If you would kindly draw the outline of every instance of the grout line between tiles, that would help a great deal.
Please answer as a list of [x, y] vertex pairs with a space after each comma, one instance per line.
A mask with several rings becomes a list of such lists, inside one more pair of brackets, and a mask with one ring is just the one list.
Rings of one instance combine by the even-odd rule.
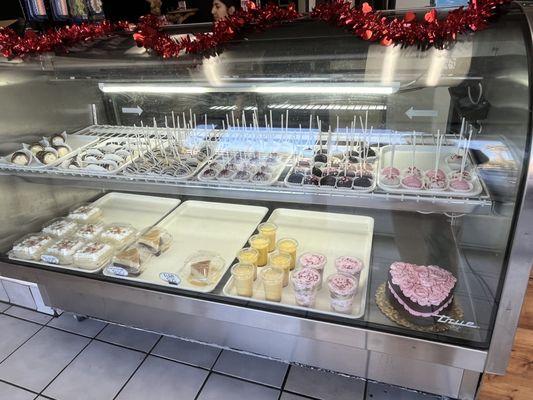
[[145, 355], [142, 361], [141, 362], [125, 382], [117, 393], [113, 398], [113, 400], [117, 399], [120, 394], [133, 377], [141, 367], [149, 356], [150, 356], [150, 353], [160, 341], [161, 340], [163, 336], [160, 336], [153, 346], [151, 348], [149, 352], [145, 353]]
[[194, 400], [198, 400], [198, 399], [204, 388], [210, 377], [214, 372], [213, 369], [216, 364], [221, 356], [223, 351], [224, 350], [221, 350], [213, 363], [205, 379], [194, 398]]
[[288, 379], [289, 373], [291, 369], [291, 365], [289, 364], [280, 388], [280, 393], [278, 397], [278, 400], [280, 400], [284, 390], [287, 379]]
[[[31, 339], [44, 328], [44, 325], [41, 325], [39, 329], [32, 335], [22, 343], [14, 350], [4, 358], [0, 361], [0, 365], [1, 364], [5, 361], [25, 344]], [[28, 322], [28, 321], [23, 320], [23, 321]], [[39, 325], [38, 323], [37, 325]]]
[[[92, 338], [72, 359], [71, 361], [67, 363], [67, 365], [63, 368], [59, 372], [41, 391], [38, 395], [42, 395], [45, 390], [66, 370], [77, 358], [92, 342]], [[80, 335], [76, 335], [85, 338], [87, 337]]]
[[22, 390], [29, 392], [38, 396], [39, 394], [39, 393], [34, 391], [30, 389], [28, 389], [14, 383], [1, 379], [0, 378], [0, 382], [4, 383]]
[[284, 392], [302, 397], [305, 399], [314, 400], [319, 400], [321, 399], [317, 398], [306, 395], [296, 392], [289, 390], [283, 390], [281, 394], [282, 396], [283, 392]]

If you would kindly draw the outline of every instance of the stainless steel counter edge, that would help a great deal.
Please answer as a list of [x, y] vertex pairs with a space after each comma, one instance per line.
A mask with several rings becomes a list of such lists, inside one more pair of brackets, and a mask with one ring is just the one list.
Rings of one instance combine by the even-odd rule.
[[[483, 372], [487, 353], [483, 351], [457, 346], [359, 328], [290, 316], [276, 313], [198, 299], [146, 289], [56, 272], [39, 268], [27, 267], [0, 262], [0, 275], [37, 283], [44, 291], [47, 305], [99, 317], [97, 307], [104, 306], [105, 300], [119, 302], [188, 315], [280, 333], [360, 349], [401, 356], [407, 358], [474, 371]], [[86, 297], [92, 297], [103, 300], [92, 308], [85, 304], [82, 311], [75, 306]], [[60, 293], [65, 304], [54, 304], [47, 294]]]
[[[522, 201], [509, 258], [506, 275], [487, 359], [486, 372], [498, 374], [505, 374], [509, 360], [520, 315], [521, 307], [526, 291], [533, 259], [533, 248], [531, 244], [533, 232], [533, 162], [530, 157]], [[533, 38], [533, 4], [527, 3], [515, 2], [522, 8], [528, 23], [529, 33], [529, 43]], [[530, 147], [532, 133], [530, 131], [529, 140]], [[530, 128], [532, 123], [530, 120]]]

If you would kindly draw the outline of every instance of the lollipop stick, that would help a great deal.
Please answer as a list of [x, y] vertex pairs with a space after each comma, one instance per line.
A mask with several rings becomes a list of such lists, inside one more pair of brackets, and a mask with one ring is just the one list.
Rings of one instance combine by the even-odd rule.
[[460, 174], [461, 172], [461, 180], [463, 177], [463, 175], [466, 163], [467, 156], [470, 145], [473, 129], [470, 127], [468, 140], [467, 140], [464, 151], [464, 154], [462, 158], [461, 167]]
[[437, 130], [437, 144], [435, 166], [435, 173], [434, 178], [437, 178], [438, 174], [439, 163], [440, 159], [440, 147], [441, 149], [442, 138], [440, 134], [440, 130]]

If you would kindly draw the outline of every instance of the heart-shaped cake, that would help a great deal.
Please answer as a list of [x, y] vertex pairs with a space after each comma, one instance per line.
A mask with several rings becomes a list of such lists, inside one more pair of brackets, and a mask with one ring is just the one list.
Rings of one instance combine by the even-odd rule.
[[387, 285], [387, 289], [390, 298], [394, 300], [406, 311], [413, 316], [426, 318], [435, 316], [451, 305], [453, 298], [453, 292], [457, 279], [449, 272], [440, 267], [431, 265], [425, 266], [401, 262], [395, 262], [390, 267]]

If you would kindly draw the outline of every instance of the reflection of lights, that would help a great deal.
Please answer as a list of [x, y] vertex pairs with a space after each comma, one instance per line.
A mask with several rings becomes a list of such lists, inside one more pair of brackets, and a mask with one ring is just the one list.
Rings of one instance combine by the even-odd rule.
[[389, 86], [381, 86], [359, 85], [361, 86], [340, 85], [336, 86], [328, 84], [327, 85], [315, 86], [259, 86], [252, 90], [258, 93], [275, 94], [353, 94], [381, 94], [383, 95], [395, 93], [398, 89], [399, 85], [397, 87]]
[[[238, 110], [238, 107], [235, 105], [231, 105], [233, 106], [214, 106], [210, 107], [210, 110], [229, 111], [233, 111]], [[245, 111], [254, 111], [259, 109], [255, 106], [247, 106], [242, 109]]]
[[185, 94], [206, 93], [210, 90], [206, 87], [194, 86], [180, 86], [158, 85], [149, 85], [109, 84], [99, 83], [100, 90], [105, 93], [143, 93], [166, 94]]
[[186, 94], [219, 92], [232, 93], [244, 93], [248, 92], [270, 94], [377, 94], [385, 95], [395, 93], [399, 88], [399, 83], [392, 84], [389, 86], [374, 86], [368, 85], [352, 86], [347, 84], [343, 85], [336, 85], [326, 84], [319, 86], [252, 86], [239, 84], [235, 85], [205, 86], [183, 86], [168, 84], [130, 84], [108, 83], [99, 83], [99, 89], [105, 93], [143, 93], [166, 94]]
[[268, 108], [275, 109], [287, 109], [310, 110], [354, 110], [358, 111], [375, 110], [386, 110], [388, 106], [384, 105], [294, 105], [285, 103], [283, 104], [272, 104], [268, 105]]
[[387, 46], [385, 52], [385, 54], [383, 59], [382, 66], [381, 80], [382, 84], [390, 84], [394, 77], [396, 69], [396, 65], [398, 60], [400, 56], [400, 51], [401, 47], [397, 46]]
[[431, 56], [431, 61], [428, 69], [426, 81], [426, 86], [437, 86], [439, 82], [442, 72], [445, 66], [448, 59], [447, 54], [445, 50], [439, 50], [433, 49]]

